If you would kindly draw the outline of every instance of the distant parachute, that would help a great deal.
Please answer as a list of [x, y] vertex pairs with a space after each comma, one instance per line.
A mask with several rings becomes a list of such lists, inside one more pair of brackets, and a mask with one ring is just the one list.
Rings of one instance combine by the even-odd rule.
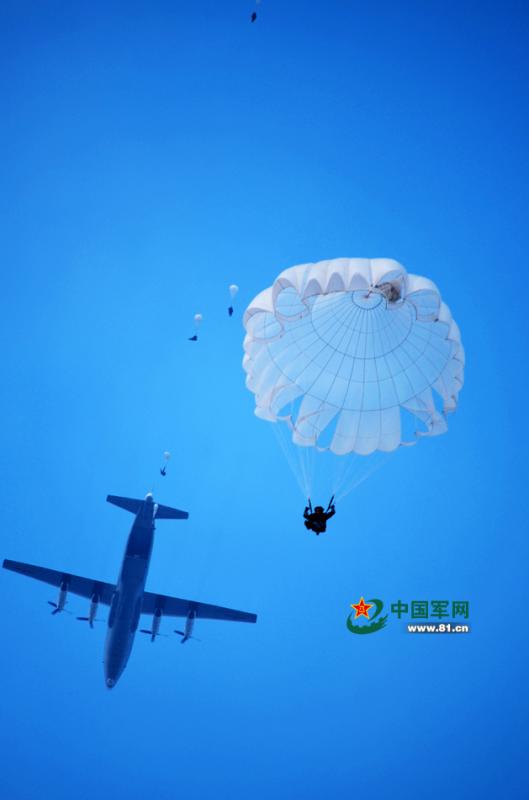
[[235, 284], [231, 284], [228, 288], [229, 288], [230, 298], [231, 296], [231, 301], [232, 301], [228, 309], [228, 313], [230, 317], [232, 316], [234, 312], [233, 301], [239, 290], [239, 286]]
[[203, 317], [201, 313], [196, 313], [193, 318], [194, 320], [195, 332], [193, 336], [189, 337], [189, 341], [197, 341], [198, 339], [198, 330], [201, 323], [203, 319]]
[[164, 451], [163, 455], [164, 463], [163, 463], [161, 468], [160, 469], [160, 473], [163, 477], [164, 476], [166, 475], [167, 467], [167, 463], [170, 459], [172, 454], [168, 451]]
[[[463, 383], [464, 353], [459, 330], [434, 283], [426, 278], [409, 274], [398, 262], [388, 259], [340, 259], [288, 268], [249, 304], [243, 317], [246, 330], [243, 365], [247, 374], [246, 385], [255, 395], [255, 414], [285, 429], [298, 454], [309, 451], [349, 456], [391, 452], [402, 445], [415, 443], [417, 437], [439, 435], [447, 430], [446, 415], [455, 410]], [[306, 463], [297, 468], [306, 494], [311, 485]]]

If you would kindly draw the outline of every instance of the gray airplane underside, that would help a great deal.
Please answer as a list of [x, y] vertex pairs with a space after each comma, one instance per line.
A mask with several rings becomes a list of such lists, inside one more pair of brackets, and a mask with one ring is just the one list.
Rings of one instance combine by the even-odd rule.
[[148, 494], [144, 500], [108, 495], [107, 501], [135, 514], [135, 519], [129, 535], [118, 580], [113, 584], [35, 565], [6, 559], [2, 564], [5, 569], [42, 581], [59, 589], [58, 603], [49, 603], [54, 606], [54, 614], [63, 610], [68, 592], [90, 600], [89, 617], [79, 617], [92, 624], [100, 604], [110, 606], [105, 647], [105, 681], [108, 688], [115, 686], [127, 663], [141, 615], [146, 614], [152, 615], [152, 628], [141, 632], [151, 634], [151, 642], [157, 637], [163, 616], [186, 618], [186, 623], [183, 641], [189, 639], [196, 619], [205, 619], [255, 623], [257, 618], [255, 614], [191, 600], [144, 591], [152, 550], [156, 519], [188, 519], [188, 513], [153, 502], [152, 495]]

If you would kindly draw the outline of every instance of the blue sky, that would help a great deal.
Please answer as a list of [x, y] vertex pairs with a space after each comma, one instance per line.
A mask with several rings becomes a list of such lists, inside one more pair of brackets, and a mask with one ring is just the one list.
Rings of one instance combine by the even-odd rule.
[[[92, 632], [68, 615], [50, 616], [47, 586], [2, 573], [2, 795], [14, 800], [117, 797], [173, 799], [304, 798], [523, 798], [527, 797], [527, 590], [526, 431], [528, 134], [528, 13], [525, 3], [261, 2], [256, 24], [249, 24], [252, 2], [3, 3], [1, 14], [2, 180], [3, 476], [2, 556], [115, 581], [131, 518], [104, 502], [107, 492], [141, 497], [152, 487], [160, 501], [190, 510], [190, 521], [159, 524], [147, 588], [258, 612], [257, 626], [201, 623], [197, 642], [139, 639], [117, 690], [105, 691], [102, 666], [104, 621]], [[241, 316], [246, 303], [288, 265], [338, 256], [392, 257], [436, 282], [460, 326], [467, 354], [466, 383], [447, 434], [400, 453], [344, 501], [325, 538], [308, 537], [300, 519], [304, 504], [270, 429], [253, 415], [253, 398], [243, 385]], [[391, 601], [427, 598], [469, 599], [473, 632], [466, 637], [409, 636], [395, 619], [377, 636], [355, 637], [344, 627], [350, 605], [362, 595]], [[197, 310], [205, 316], [197, 346], [187, 342]], [[233, 319], [226, 316], [231, 281], [241, 286]], [[156, 475], [164, 449], [174, 453], [165, 481]], [[86, 604], [71, 597], [70, 609], [83, 614]]]

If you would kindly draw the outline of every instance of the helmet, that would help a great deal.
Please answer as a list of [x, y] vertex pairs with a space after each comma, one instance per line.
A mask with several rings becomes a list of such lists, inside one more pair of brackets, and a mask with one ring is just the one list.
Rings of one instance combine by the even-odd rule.
[[319, 506], [316, 506], [314, 510], [316, 514], [317, 513], [322, 513], [324, 511], [323, 507]]

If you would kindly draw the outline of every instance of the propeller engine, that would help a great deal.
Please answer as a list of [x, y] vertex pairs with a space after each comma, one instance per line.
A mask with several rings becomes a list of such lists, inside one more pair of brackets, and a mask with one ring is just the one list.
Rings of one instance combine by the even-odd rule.
[[153, 615], [152, 621], [151, 630], [145, 629], [140, 629], [140, 632], [147, 634], [151, 636], [151, 642], [155, 641], [156, 637], [161, 635], [159, 631], [161, 623], [162, 613], [162, 608], [156, 608]]
[[90, 628], [94, 627], [93, 623], [96, 621], [96, 617], [99, 603], [100, 601], [100, 595], [95, 591], [91, 598], [88, 616], [83, 616], [77, 617], [77, 620], [84, 621], [88, 621]]
[[56, 602], [52, 601], [48, 601], [48, 604], [52, 606], [55, 609], [51, 612], [53, 616], [54, 615], [60, 612], [65, 610], [65, 606], [67, 601], [68, 584], [66, 580], [62, 580], [59, 589], [58, 597]]
[[182, 636], [181, 644], [184, 644], [188, 639], [193, 638], [192, 634], [197, 613], [195, 608], [191, 608], [188, 613], [186, 619], [184, 631], [176, 630], [174, 632]]

